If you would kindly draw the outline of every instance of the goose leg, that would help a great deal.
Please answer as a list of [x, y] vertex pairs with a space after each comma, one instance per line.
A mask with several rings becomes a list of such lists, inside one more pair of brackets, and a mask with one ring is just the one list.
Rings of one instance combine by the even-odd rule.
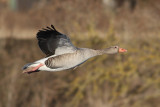
[[42, 65], [43, 67], [43, 64], [39, 64], [39, 65], [34, 67], [30, 67], [24, 70], [23, 73], [27, 73], [30, 74], [28, 73], [38, 72], [40, 70], [38, 70]]

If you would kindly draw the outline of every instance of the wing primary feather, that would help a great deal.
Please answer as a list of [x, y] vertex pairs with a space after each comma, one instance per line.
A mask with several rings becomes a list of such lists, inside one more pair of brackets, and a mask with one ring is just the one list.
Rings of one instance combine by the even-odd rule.
[[53, 25], [50, 26], [54, 29], [53, 30], [57, 31]]
[[68, 37], [65, 35], [57, 31], [53, 25], [51, 25], [51, 27], [42, 28], [42, 30], [39, 30], [38, 34], [37, 32], [37, 37], [39, 46], [42, 51], [43, 52], [47, 55], [45, 56], [50, 56], [56, 54], [54, 55], [59, 55], [61, 54], [74, 52], [76, 49], [76, 48], [71, 42], [69, 38], [70, 37]]
[[49, 29], [43, 28], [42, 29], [42, 30], [47, 31]]
[[51, 28], [47, 26], [48, 30], [53, 30]]

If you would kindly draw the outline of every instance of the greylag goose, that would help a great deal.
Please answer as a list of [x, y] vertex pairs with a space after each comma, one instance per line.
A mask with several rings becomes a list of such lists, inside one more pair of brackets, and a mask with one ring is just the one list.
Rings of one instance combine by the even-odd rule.
[[37, 34], [38, 44], [43, 53], [47, 54], [46, 55], [46, 57], [32, 63], [26, 64], [23, 68], [23, 73], [29, 73], [41, 71], [60, 71], [69, 69], [74, 68], [85, 62], [87, 60], [92, 57], [104, 54], [114, 54], [127, 51], [126, 49], [120, 48], [117, 46], [112, 46], [108, 48], [100, 50], [96, 50], [87, 48], [78, 48], [73, 45], [70, 40], [69, 37], [57, 31], [53, 25], [50, 26], [52, 27], [48, 27], [39, 31]]

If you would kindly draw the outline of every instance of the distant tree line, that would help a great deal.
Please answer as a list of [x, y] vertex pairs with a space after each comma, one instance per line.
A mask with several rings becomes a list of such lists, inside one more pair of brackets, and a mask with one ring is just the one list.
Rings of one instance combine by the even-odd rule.
[[116, 9], [125, 5], [125, 3], [128, 3], [129, 6], [128, 7], [132, 10], [134, 10], [136, 6], [137, 2], [137, 0], [103, 0], [103, 3], [108, 7], [112, 9]]
[[34, 5], [32, 4], [37, 3], [37, 5], [40, 5], [46, 2], [51, 1], [49, 0], [8, 0], [9, 7], [11, 10], [24, 11], [29, 9]]

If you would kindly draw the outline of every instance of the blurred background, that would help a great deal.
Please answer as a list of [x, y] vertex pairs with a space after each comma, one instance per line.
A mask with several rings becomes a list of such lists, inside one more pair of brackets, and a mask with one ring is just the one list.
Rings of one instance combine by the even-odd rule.
[[[160, 0], [79, 0], [0, 0], [0, 107], [160, 107], [160, 44]], [[22, 74], [21, 68], [27, 63], [35, 61], [45, 56], [38, 47], [36, 37], [37, 31], [50, 25], [53, 24], [58, 31], [68, 35], [71, 39], [74, 45], [78, 47], [85, 47], [97, 49], [102, 49], [113, 45], [117, 45], [128, 50], [128, 53], [113, 55], [105, 55], [93, 58], [83, 64], [74, 70], [71, 70], [59, 72], [42, 72], [30, 74]]]

